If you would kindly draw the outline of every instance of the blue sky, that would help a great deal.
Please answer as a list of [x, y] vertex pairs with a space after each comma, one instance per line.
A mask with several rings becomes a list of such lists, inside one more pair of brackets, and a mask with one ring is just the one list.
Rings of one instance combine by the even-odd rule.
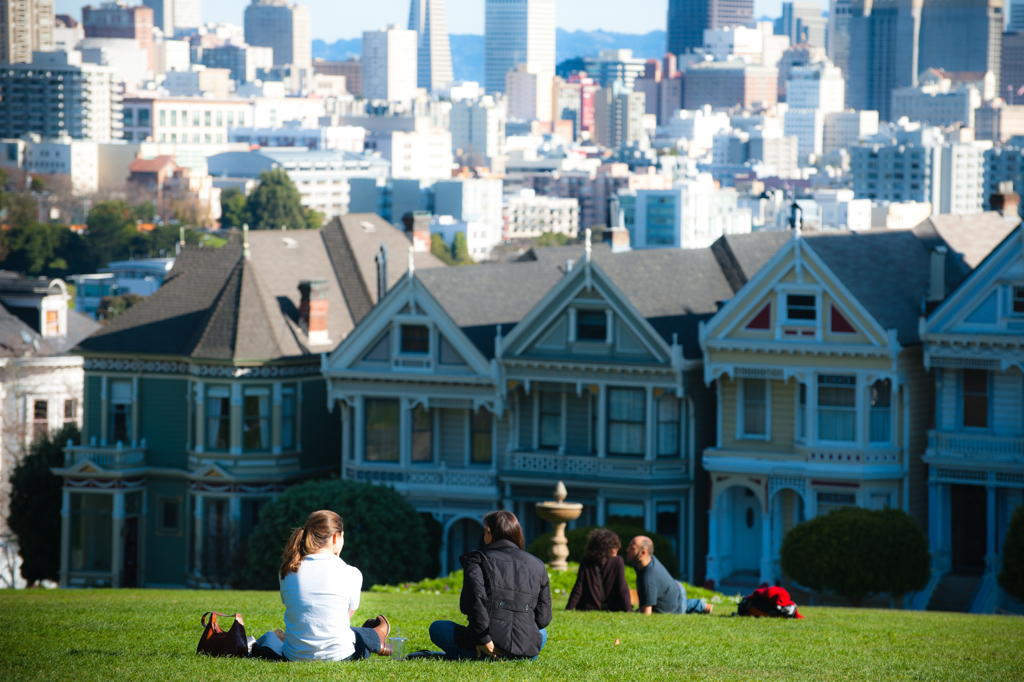
[[[667, 0], [557, 0], [557, 26], [569, 30], [605, 30], [628, 33], [642, 33], [665, 28]], [[371, 3], [360, 0], [302, 0], [311, 10], [313, 37], [330, 41], [359, 36], [363, 31], [392, 23], [404, 24], [408, 21], [409, 0], [377, 0]], [[484, 0], [445, 0], [450, 33], [484, 33]], [[244, 8], [249, 0], [203, 0], [203, 13], [205, 21], [226, 21], [241, 25]], [[781, 12], [781, 0], [755, 0], [755, 16], [778, 16]], [[82, 0], [56, 0], [57, 12], [79, 17]], [[99, 0], [94, 0], [93, 6], [100, 4]], [[627, 5], [630, 11], [622, 11]]]

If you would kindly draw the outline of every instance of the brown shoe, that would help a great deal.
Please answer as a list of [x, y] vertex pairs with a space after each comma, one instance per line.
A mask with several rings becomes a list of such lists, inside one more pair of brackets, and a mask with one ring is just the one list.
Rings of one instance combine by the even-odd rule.
[[390, 623], [382, 613], [377, 618], [367, 620], [363, 626], [373, 629], [377, 634], [381, 643], [380, 649], [377, 653], [383, 656], [390, 656], [392, 652], [392, 647], [387, 640], [390, 633]]

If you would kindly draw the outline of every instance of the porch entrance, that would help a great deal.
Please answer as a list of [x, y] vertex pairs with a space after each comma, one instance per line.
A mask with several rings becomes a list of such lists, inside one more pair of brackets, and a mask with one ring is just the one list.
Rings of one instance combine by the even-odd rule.
[[122, 531], [123, 539], [123, 562], [121, 582], [121, 587], [138, 587], [138, 532], [139, 528], [138, 517], [125, 518]]
[[724, 493], [730, 497], [731, 507], [732, 570], [733, 574], [750, 574], [755, 575], [759, 574], [762, 549], [762, 537], [760, 503], [753, 491], [746, 487], [734, 486]]
[[950, 485], [951, 556], [952, 573], [964, 575], [979, 575], [984, 572], [987, 538], [987, 494], [984, 486], [964, 485]]

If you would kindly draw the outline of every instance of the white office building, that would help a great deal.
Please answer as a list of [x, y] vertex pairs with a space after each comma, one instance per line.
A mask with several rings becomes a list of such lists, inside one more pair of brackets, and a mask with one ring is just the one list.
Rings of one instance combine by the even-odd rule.
[[974, 110], [981, 106], [983, 100], [982, 93], [974, 83], [953, 84], [952, 80], [929, 73], [928, 78], [915, 87], [894, 88], [892, 95], [892, 120], [897, 121], [903, 117], [928, 125], [944, 127], [960, 123], [967, 127], [974, 128]]
[[506, 85], [506, 74], [522, 63], [527, 64], [529, 70], [538, 73], [555, 74], [555, 0], [485, 0], [485, 53], [484, 57], [485, 81], [486, 92], [504, 92]]
[[453, 152], [462, 156], [472, 165], [493, 165], [493, 159], [505, 154], [505, 133], [507, 116], [503, 105], [497, 104], [491, 96], [484, 96], [477, 100], [453, 102], [449, 117], [449, 128], [451, 133]]
[[552, 115], [553, 73], [532, 71], [527, 64], [523, 63], [507, 73], [505, 90], [508, 118], [515, 120], [549, 122]]
[[417, 32], [392, 25], [376, 31], [364, 31], [362, 42], [362, 93], [365, 99], [410, 102], [416, 95], [418, 74], [417, 59]]
[[726, 26], [715, 28], [704, 28], [704, 51], [710, 54], [718, 61], [726, 61], [732, 57], [753, 63], [762, 63], [764, 48], [764, 32], [759, 28], [750, 28], [743, 26]]
[[284, 126], [272, 128], [234, 127], [228, 130], [228, 141], [232, 143], [245, 143], [262, 147], [301, 147], [313, 150], [333, 150], [337, 151], [362, 152], [367, 131], [363, 128], [356, 126], [335, 126], [303, 127], [297, 122], [287, 122]]
[[278, 66], [290, 65], [299, 69], [312, 69], [311, 40], [311, 20], [308, 8], [303, 5], [288, 5], [287, 0], [253, 0], [244, 13], [244, 27], [245, 42], [253, 46], [273, 48], [273, 65]]
[[731, 129], [728, 112], [712, 112], [710, 107], [696, 110], [676, 110], [663, 126], [658, 127], [656, 136], [659, 141], [664, 140], [672, 141], [679, 149], [684, 149], [691, 158], [703, 157], [712, 149], [715, 135]]
[[504, 205], [505, 239], [530, 238], [540, 237], [544, 233], [563, 234], [575, 238], [579, 228], [579, 206], [577, 198], [560, 198], [537, 195], [533, 189], [523, 189], [516, 193], [506, 196]]
[[503, 181], [499, 178], [466, 178], [440, 181], [434, 184], [434, 213], [438, 215], [449, 215], [460, 221], [484, 223], [497, 229], [500, 237], [503, 220]]
[[410, 0], [410, 8], [409, 29], [417, 32], [417, 86], [431, 92], [440, 90], [454, 81], [453, 71], [446, 17], [444, 0]]
[[173, 2], [172, 17], [173, 26], [175, 31], [182, 29], [195, 29], [203, 26], [202, 17], [202, 0], [164, 0], [164, 2]]
[[823, 150], [824, 114], [820, 109], [789, 109], [784, 116], [784, 135], [796, 137], [798, 141], [797, 154], [802, 159], [806, 159], [810, 154], [821, 155]]
[[786, 89], [788, 108], [793, 109], [817, 109], [824, 113], [840, 112], [845, 109], [845, 81], [839, 68], [826, 61], [793, 67], [790, 71]]
[[452, 215], [433, 215], [430, 224], [430, 234], [439, 234], [447, 244], [452, 245], [456, 234], [460, 233], [465, 234], [469, 256], [475, 261], [481, 261], [489, 259], [494, 248], [502, 243], [502, 224], [493, 225], [482, 222], [470, 222], [455, 219]]
[[434, 180], [451, 178], [453, 164], [453, 157], [450, 131], [421, 124], [416, 130], [406, 131], [369, 132], [365, 140], [364, 147], [367, 153], [379, 153], [380, 157], [390, 163], [391, 177], [397, 179]]
[[847, 110], [847, 111], [834, 112], [826, 114], [824, 118], [823, 137], [823, 153], [827, 155], [835, 151], [849, 149], [869, 137], [877, 134], [879, 129], [879, 119], [877, 111], [866, 110], [862, 111]]
[[633, 249], [656, 248], [705, 248], [724, 235], [747, 233], [753, 228], [750, 208], [738, 208], [739, 193], [733, 188], [718, 188], [710, 174], [702, 173], [693, 178], [681, 181], [668, 190], [619, 190], [617, 197], [625, 228], [630, 232], [630, 244]]
[[819, 190], [812, 195], [818, 207], [819, 225], [821, 229], [835, 229], [866, 230], [872, 228], [872, 202], [868, 199], [856, 199], [853, 190], [845, 189]]

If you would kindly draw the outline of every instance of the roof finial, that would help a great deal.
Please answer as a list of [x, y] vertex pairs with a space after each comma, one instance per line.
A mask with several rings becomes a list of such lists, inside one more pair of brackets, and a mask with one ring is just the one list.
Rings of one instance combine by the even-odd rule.
[[408, 275], [411, 279], [414, 275], [415, 266], [414, 259], [414, 246], [410, 245], [408, 248]]
[[243, 250], [242, 254], [244, 259], [249, 261], [251, 258], [251, 253], [249, 243], [249, 227], [247, 223], [243, 223]]
[[585, 260], [588, 264], [591, 260], [592, 249], [591, 234], [591, 229], [586, 227], [585, 234]]

